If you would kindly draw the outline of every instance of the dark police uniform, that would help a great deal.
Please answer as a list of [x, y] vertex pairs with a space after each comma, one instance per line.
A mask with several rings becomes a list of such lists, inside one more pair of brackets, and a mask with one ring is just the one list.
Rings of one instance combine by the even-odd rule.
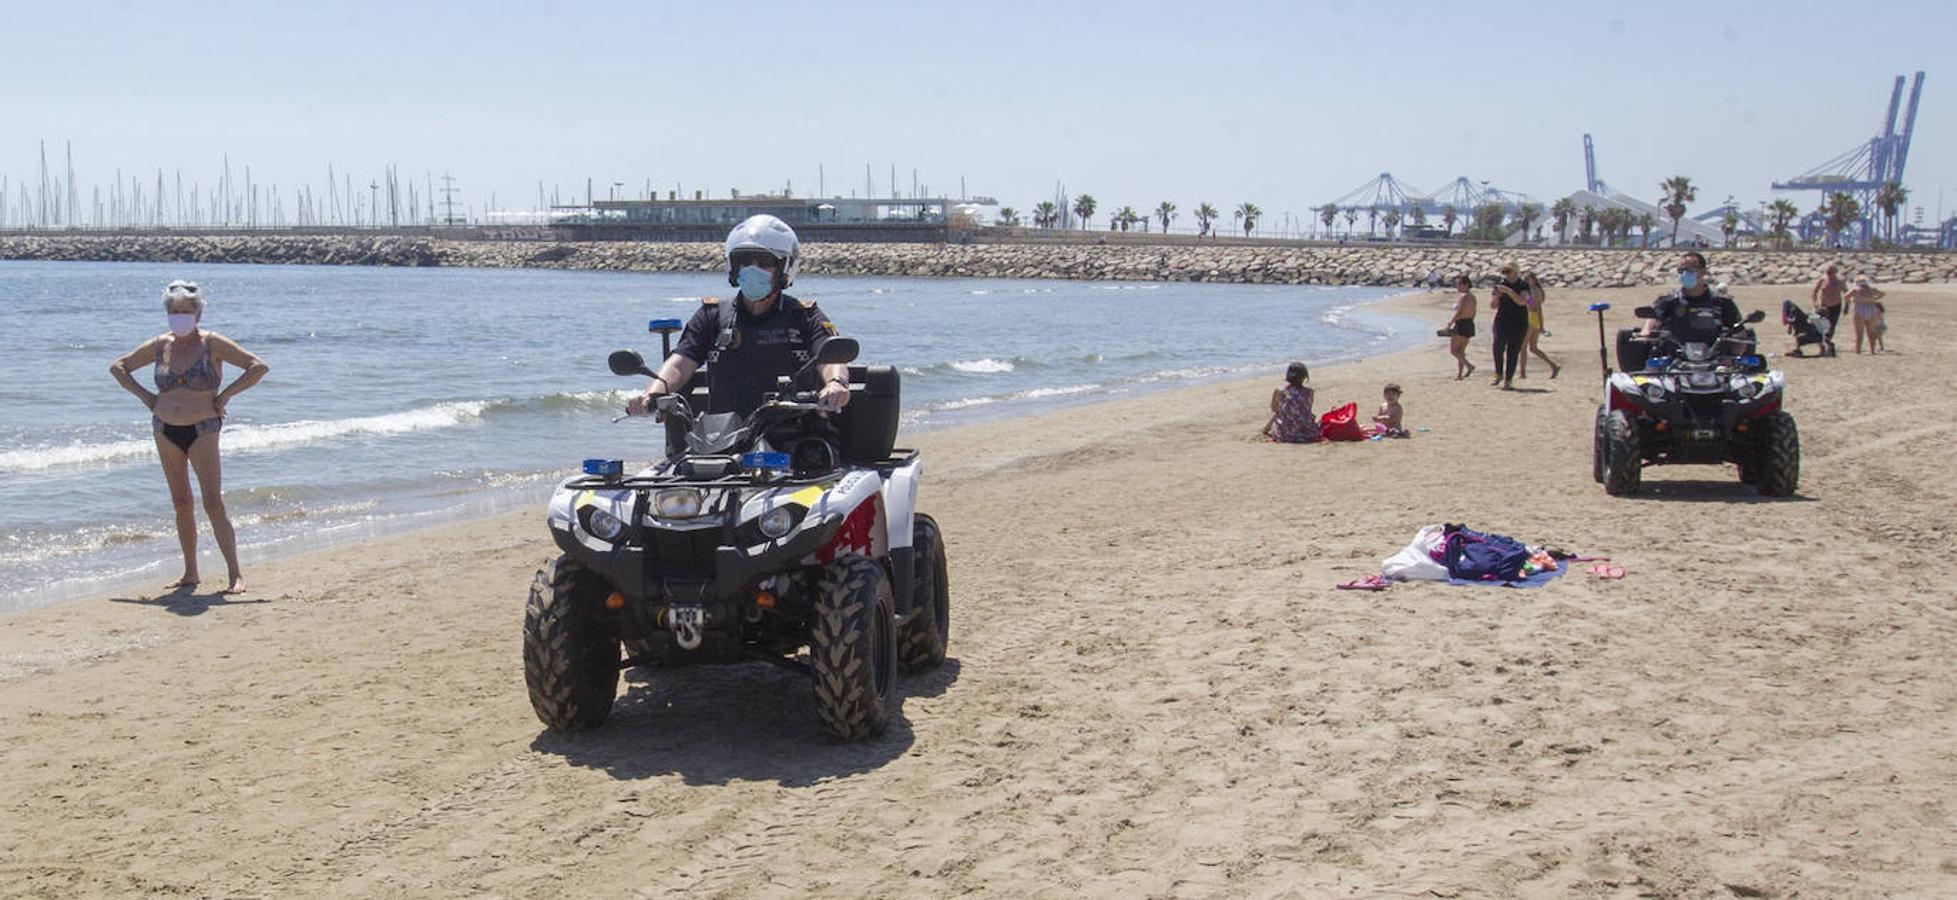
[[1742, 317], [1735, 302], [1730, 298], [1717, 296], [1709, 290], [1695, 298], [1680, 291], [1660, 297], [1652, 306], [1658, 322], [1658, 331], [1677, 343], [1713, 343], [1728, 330], [1741, 323]]
[[[768, 313], [757, 318], [737, 299], [709, 298], [687, 322], [673, 351], [710, 370], [710, 412], [736, 412], [746, 416], [761, 405], [763, 394], [776, 390], [777, 376], [794, 374], [812, 358], [814, 347], [821, 338], [836, 334], [836, 327], [817, 306], [782, 293]], [[732, 330], [722, 328], [729, 312], [733, 313]]]

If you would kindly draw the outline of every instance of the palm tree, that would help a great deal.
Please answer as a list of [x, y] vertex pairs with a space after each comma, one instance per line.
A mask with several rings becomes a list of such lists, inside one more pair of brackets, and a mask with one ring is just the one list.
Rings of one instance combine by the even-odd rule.
[[1347, 237], [1351, 236], [1358, 214], [1357, 208], [1348, 207], [1341, 211], [1347, 225]]
[[1506, 212], [1502, 204], [1490, 200], [1474, 208], [1469, 234], [1473, 240], [1500, 241], [1505, 233], [1502, 225]]
[[1575, 215], [1576, 209], [1574, 201], [1566, 197], [1558, 200], [1551, 206], [1550, 211], [1553, 225], [1559, 236], [1559, 243], [1568, 241], [1568, 226], [1571, 218]]
[[1822, 208], [1825, 218], [1825, 225], [1834, 238], [1834, 242], [1839, 244], [1841, 232], [1860, 217], [1862, 212], [1861, 205], [1851, 194], [1844, 192], [1835, 192], [1828, 195]]
[[1219, 217], [1219, 213], [1209, 202], [1202, 202], [1194, 213], [1199, 222], [1199, 236], [1211, 234], [1212, 223]]
[[1244, 202], [1234, 212], [1232, 217], [1241, 222], [1246, 237], [1249, 237], [1254, 229], [1257, 219], [1261, 216], [1262, 210], [1250, 202]]
[[1735, 236], [1741, 220], [1737, 210], [1729, 205], [1722, 215], [1721, 220], [1721, 229], [1725, 238], [1725, 246], [1730, 249], [1733, 245]]
[[997, 223], [1002, 226], [1009, 227], [1016, 227], [1020, 224], [1019, 217], [1019, 211], [1013, 207], [1008, 206], [999, 208], [997, 219]]
[[1447, 237], [1451, 238], [1453, 229], [1458, 220], [1459, 214], [1458, 210], [1453, 205], [1449, 204], [1444, 206], [1442, 210], [1442, 219], [1445, 229], [1445, 233]]
[[1056, 225], [1060, 214], [1058, 207], [1051, 201], [1044, 201], [1036, 205], [1033, 212], [1033, 220], [1036, 227], [1043, 229], [1051, 229]]
[[1597, 218], [1597, 211], [1588, 206], [1583, 206], [1578, 213], [1579, 234], [1581, 242], [1586, 243], [1590, 242], [1592, 230]]
[[1395, 231], [1400, 225], [1402, 218], [1398, 210], [1389, 208], [1382, 214], [1382, 220], [1386, 226], [1387, 230], [1387, 236], [1390, 238], [1394, 236]]
[[1319, 218], [1327, 230], [1328, 234], [1332, 233], [1332, 229], [1334, 222], [1340, 211], [1338, 207], [1334, 204], [1327, 204], [1319, 209]]
[[1536, 220], [1542, 216], [1542, 206], [1531, 203], [1518, 204], [1512, 215], [1513, 222], [1518, 225], [1526, 241], [1529, 230]]
[[1642, 246], [1648, 248], [1651, 235], [1656, 223], [1655, 217], [1650, 212], [1641, 212], [1635, 215], [1635, 225], [1640, 229]]
[[1875, 194], [1874, 201], [1888, 224], [1887, 231], [1891, 242], [1897, 240], [1897, 231], [1896, 222], [1899, 211], [1907, 202], [1908, 192], [1899, 182], [1891, 181], [1882, 185]]
[[1378, 219], [1381, 211], [1377, 204], [1368, 208], [1367, 212], [1369, 220], [1369, 237], [1373, 237], [1376, 233]]
[[1155, 216], [1161, 223], [1163, 233], [1167, 233], [1171, 223], [1176, 217], [1177, 207], [1174, 203], [1165, 200], [1160, 203], [1154, 212]]
[[1696, 199], [1696, 188], [1688, 176], [1676, 175], [1662, 182], [1660, 186], [1663, 193], [1660, 203], [1661, 207], [1672, 220], [1672, 245], [1676, 246], [1679, 223], [1686, 211], [1686, 205]]
[[1785, 199], [1777, 199], [1768, 207], [1770, 226], [1769, 235], [1783, 249], [1792, 244], [1789, 224], [1800, 215], [1797, 205]]
[[1124, 206], [1114, 214], [1113, 220], [1123, 232], [1129, 231], [1133, 224], [1142, 221], [1142, 217], [1130, 206]]
[[1426, 212], [1420, 204], [1414, 204], [1411, 209], [1411, 220], [1414, 225], [1418, 227], [1424, 227], [1427, 222], [1427, 217]]
[[1097, 206], [1097, 201], [1091, 195], [1083, 194], [1075, 199], [1073, 206], [1073, 212], [1081, 221], [1081, 229], [1086, 230]]

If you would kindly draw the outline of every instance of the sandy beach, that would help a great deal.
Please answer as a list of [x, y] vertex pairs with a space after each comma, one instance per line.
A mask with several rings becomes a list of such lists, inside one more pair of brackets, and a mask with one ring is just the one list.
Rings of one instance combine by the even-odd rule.
[[[1369, 414], [1386, 380], [1402, 383], [1413, 440], [1295, 447], [1255, 439], [1280, 374], [919, 436], [927, 466], [921, 504], [946, 531], [953, 593], [951, 661], [906, 683], [900, 720], [882, 740], [837, 746], [820, 738], [805, 680], [766, 666], [627, 673], [614, 717], [598, 732], [547, 734], [526, 703], [519, 647], [523, 600], [533, 569], [553, 552], [540, 509], [259, 566], [242, 598], [112, 596], [0, 617], [0, 895], [385, 896], [1855, 897], [1957, 895], [1957, 486], [1951, 397], [1957, 396], [1957, 287], [1916, 284], [1889, 289], [1890, 354], [1783, 361], [1805, 453], [1798, 497], [1763, 501], [1725, 466], [1648, 468], [1644, 496], [1611, 499], [1590, 479], [1590, 420], [1600, 393], [1591, 300], [1610, 299], [1618, 326], [1653, 288], [1551, 292], [1545, 348], [1565, 365], [1558, 380], [1537, 365], [1516, 393], [1489, 388], [1487, 312], [1470, 356], [1483, 371], [1459, 382], [1443, 345], [1313, 371], [1320, 407], [1355, 400]], [[1609, 581], [1576, 571], [1535, 591], [1406, 583], [1375, 594], [1332, 587], [1376, 570], [1423, 525], [1450, 521], [1611, 558], [1629, 574]], [[1769, 349], [1787, 349], [1772, 314], [1805, 287], [1739, 287], [1741, 308], [1768, 310]], [[1438, 291], [1391, 302], [1438, 326], [1452, 296]]]

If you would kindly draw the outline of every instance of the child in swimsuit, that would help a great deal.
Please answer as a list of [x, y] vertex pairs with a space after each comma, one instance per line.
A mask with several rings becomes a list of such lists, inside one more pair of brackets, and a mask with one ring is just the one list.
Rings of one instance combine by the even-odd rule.
[[1383, 401], [1368, 430], [1373, 434], [1391, 438], [1405, 438], [1411, 436], [1403, 426], [1403, 408], [1400, 402], [1402, 391], [1397, 383], [1388, 383], [1383, 389]]

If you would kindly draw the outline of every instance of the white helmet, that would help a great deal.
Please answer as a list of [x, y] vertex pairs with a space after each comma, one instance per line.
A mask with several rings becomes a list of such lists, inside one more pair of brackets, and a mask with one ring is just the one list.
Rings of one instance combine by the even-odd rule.
[[725, 240], [725, 256], [727, 263], [729, 285], [739, 285], [733, 258], [736, 252], [746, 250], [757, 250], [769, 253], [782, 263], [777, 271], [776, 288], [781, 289], [791, 285], [800, 265], [799, 240], [792, 227], [775, 216], [763, 214], [750, 217], [732, 229]]

